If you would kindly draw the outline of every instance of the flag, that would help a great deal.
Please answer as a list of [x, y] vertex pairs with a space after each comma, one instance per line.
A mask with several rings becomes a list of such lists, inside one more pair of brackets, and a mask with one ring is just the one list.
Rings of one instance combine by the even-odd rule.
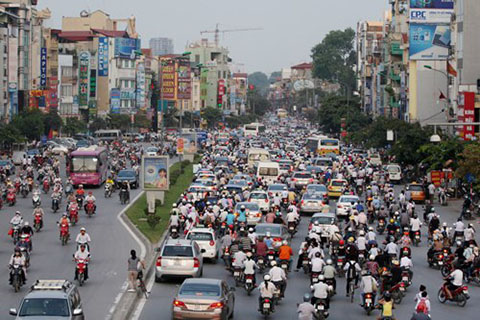
[[440, 91], [439, 101], [440, 100], [446, 100], [446, 96], [444, 95], [442, 91]]
[[453, 75], [451, 76], [457, 77], [457, 72], [449, 62], [447, 60], [447, 70], [448, 74]]

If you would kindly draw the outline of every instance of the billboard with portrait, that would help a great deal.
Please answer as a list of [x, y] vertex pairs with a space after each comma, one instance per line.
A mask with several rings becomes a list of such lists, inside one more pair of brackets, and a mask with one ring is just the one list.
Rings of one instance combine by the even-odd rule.
[[122, 38], [115, 38], [114, 47], [114, 57], [130, 58], [133, 51], [140, 50], [140, 39]]
[[410, 43], [409, 47], [411, 60], [446, 60], [448, 57], [448, 53], [451, 41], [451, 31], [449, 25], [423, 24], [416, 24], [410, 23], [410, 34], [409, 39]]
[[196, 133], [194, 132], [186, 132], [181, 134], [182, 140], [183, 138], [184, 150], [184, 154], [195, 154], [197, 151], [197, 140]]
[[149, 191], [165, 191], [169, 190], [169, 175], [168, 156], [144, 156], [142, 159], [142, 173], [143, 189]]
[[454, 9], [454, 0], [410, 0], [410, 8], [423, 9]]

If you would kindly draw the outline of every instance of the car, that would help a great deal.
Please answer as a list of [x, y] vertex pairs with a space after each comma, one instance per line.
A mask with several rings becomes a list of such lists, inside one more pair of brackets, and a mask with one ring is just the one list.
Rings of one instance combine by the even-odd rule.
[[426, 199], [426, 195], [424, 187], [421, 185], [416, 183], [412, 183], [407, 186], [407, 190], [411, 192], [411, 199], [415, 202], [417, 202], [424, 203]]
[[218, 256], [219, 242], [217, 242], [214, 230], [210, 228], [193, 228], [187, 233], [186, 238], [187, 240], [191, 240], [196, 242], [199, 246], [202, 252], [203, 258], [207, 258], [212, 260], [212, 262], [216, 262]]
[[268, 192], [256, 190], [250, 193], [248, 198], [247, 201], [251, 203], [255, 203], [259, 206], [260, 210], [264, 213], [267, 213], [270, 209], [270, 200], [267, 193]]
[[23, 161], [24, 158], [27, 157], [27, 153], [23, 151], [14, 151], [12, 157], [12, 161], [14, 164], [15, 165], [21, 165]]
[[16, 169], [14, 164], [9, 160], [0, 160], [0, 170], [4, 170], [6, 175], [9, 176], [15, 174]]
[[76, 144], [76, 148], [78, 149], [79, 148], [86, 148], [90, 146], [91, 144], [88, 140], [82, 139], [80, 140], [78, 140]]
[[270, 184], [267, 189], [267, 192], [270, 198], [273, 198], [276, 193], [282, 194], [282, 192], [288, 190], [287, 185], [285, 184]]
[[241, 173], [237, 174], [231, 179], [234, 180], [246, 180], [249, 186], [253, 184], [253, 179], [250, 175], [246, 174], [239, 174]]
[[258, 223], [255, 227], [255, 234], [259, 237], [265, 237], [268, 231], [269, 232], [273, 241], [273, 245], [276, 250], [282, 245], [282, 241], [285, 240], [290, 241], [291, 237], [287, 230], [286, 226], [280, 224], [268, 223]]
[[299, 209], [300, 213], [311, 213], [324, 212], [324, 210], [329, 210], [329, 206], [324, 203], [324, 196], [320, 194], [312, 193], [305, 193], [302, 197], [302, 198], [300, 202]]
[[332, 159], [328, 157], [320, 157], [315, 159], [314, 160], [314, 165], [317, 166], [318, 166], [324, 171], [331, 167], [332, 167], [333, 163]]
[[247, 225], [255, 225], [262, 220], [262, 213], [258, 204], [253, 202], [238, 202], [235, 207], [234, 209], [234, 213], [237, 214], [243, 204], [245, 207], [247, 214], [246, 213], [247, 221]]
[[132, 169], [123, 169], [118, 172], [116, 180], [119, 184], [123, 182], [129, 182], [130, 186], [135, 189], [139, 187], [139, 181], [137, 173]]
[[9, 310], [9, 314], [16, 317], [17, 320], [23, 320], [54, 319], [77, 320], [85, 320], [82, 304], [79, 292], [75, 284], [67, 280], [36, 280], [32, 286], [31, 289], [21, 301], [18, 310], [14, 308]]
[[174, 298], [172, 306], [172, 319], [211, 319], [220, 320], [233, 319], [234, 315], [234, 310], [235, 298], [234, 294], [235, 288], [229, 287], [225, 280], [205, 278], [199, 279], [185, 279]]
[[370, 154], [369, 155], [369, 161], [371, 165], [376, 166], [381, 166], [382, 164], [381, 156], [377, 153], [372, 153]]
[[322, 235], [329, 235], [333, 233], [333, 227], [336, 223], [336, 217], [335, 213], [329, 212], [325, 212], [327, 213], [315, 213], [311, 218], [309, 224], [308, 230], [310, 231], [312, 228], [315, 222], [318, 221], [320, 230]]
[[322, 195], [324, 201], [327, 205], [329, 203], [328, 192], [327, 188], [325, 185], [321, 184], [309, 184], [306, 189], [306, 193], [311, 193], [318, 194]]
[[222, 194], [226, 195], [231, 194], [234, 192], [239, 195], [242, 200], [243, 200], [243, 187], [239, 185], [233, 184], [228, 184], [223, 187]]
[[352, 206], [350, 205], [353, 203], [357, 203], [360, 201], [358, 196], [354, 195], [342, 195], [342, 197], [341, 195], [337, 201], [336, 212], [336, 213], [338, 217], [348, 217], [350, 210]]
[[41, 153], [39, 149], [35, 148], [33, 149], [31, 149], [27, 150], [27, 156], [32, 158], [36, 156], [36, 155], [40, 155]]
[[161, 282], [164, 278], [171, 277], [201, 277], [203, 270], [203, 259], [202, 250], [196, 241], [185, 239], [169, 239], [164, 242], [162, 247], [156, 250], [160, 253], [159, 254], [156, 259], [155, 270], [155, 282]]
[[329, 184], [327, 188], [328, 190], [328, 194], [329, 198], [336, 198], [340, 197], [343, 193], [346, 185], [347, 185], [347, 181], [343, 179], [332, 179]]
[[294, 182], [296, 189], [300, 189], [315, 181], [313, 176], [310, 172], [302, 171], [298, 171], [293, 173], [292, 177], [292, 181]]
[[392, 183], [401, 183], [402, 179], [402, 171], [401, 167], [397, 164], [389, 164], [386, 168], [387, 174], [388, 172], [389, 181]]
[[248, 181], [241, 179], [233, 179], [228, 182], [231, 184], [232, 184], [240, 186], [245, 190], [246, 188], [247, 190], [249, 186]]
[[152, 147], [154, 146], [146, 148], [145, 153], [148, 156], [157, 156], [158, 154], [159, 149], [156, 147]]
[[311, 165], [307, 165], [309, 166], [306, 166], [306, 171], [310, 172], [315, 175], [320, 174], [321, 174], [325, 171], [319, 166]]
[[50, 149], [53, 154], [59, 155], [63, 155], [68, 154], [69, 151], [67, 147], [63, 145], [59, 144], [58, 144], [51, 146], [51, 149]]
[[204, 186], [207, 190], [214, 192], [217, 190], [217, 185], [213, 180], [207, 179], [198, 179], [191, 185], [195, 184], [196, 185], [200, 185]]

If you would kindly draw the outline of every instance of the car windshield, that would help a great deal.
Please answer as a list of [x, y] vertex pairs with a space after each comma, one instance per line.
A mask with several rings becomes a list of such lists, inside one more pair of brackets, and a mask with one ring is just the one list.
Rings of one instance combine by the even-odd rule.
[[420, 192], [423, 191], [423, 187], [420, 185], [410, 185], [409, 188], [410, 191]]
[[267, 199], [267, 194], [263, 193], [251, 193], [250, 195], [250, 199], [257, 200], [262, 200]]
[[121, 171], [118, 173], [118, 177], [123, 177], [130, 178], [135, 177], [135, 172], [131, 171]]
[[359, 199], [355, 197], [341, 197], [341, 199], [337, 202], [347, 203], [358, 202]]
[[293, 177], [299, 179], [309, 179], [311, 178], [311, 174], [309, 173], [295, 173]]
[[236, 185], [243, 186], [247, 186], [248, 184], [249, 183], [245, 180], [232, 180], [231, 183]]
[[165, 246], [162, 255], [162, 257], [193, 257], [193, 251], [191, 246], [185, 246], [180, 245], [176, 246]]
[[258, 234], [265, 234], [269, 231], [272, 236], [276, 236], [281, 235], [281, 228], [280, 226], [270, 225], [257, 225], [255, 229], [255, 232]]
[[264, 167], [260, 167], [259, 170], [259, 175], [266, 176], [278, 176], [278, 168], [272, 168]]
[[259, 208], [258, 204], [254, 203], [240, 203], [239, 205], [238, 203], [235, 209], [236, 211], [240, 210], [240, 208], [242, 205], [245, 206], [246, 210], [253, 211], [258, 211], [259, 209]]
[[322, 195], [312, 194], [305, 194], [303, 198], [304, 201], [313, 201], [322, 200], [323, 198], [323, 196]]
[[21, 308], [19, 312], [19, 317], [36, 317], [34, 316], [43, 317], [66, 317], [70, 316], [68, 304], [66, 299], [50, 298], [33, 298], [31, 299], [25, 299], [22, 304]]
[[327, 190], [325, 186], [323, 185], [310, 185], [308, 186], [307, 187], [307, 192], [326, 192]]
[[313, 223], [318, 220], [319, 224], [333, 224], [334, 222], [334, 218], [328, 217], [320, 216], [318, 217], [313, 217], [311, 220], [312, 224]]
[[400, 172], [400, 171], [399, 167], [395, 166], [389, 166], [388, 169], [388, 171], [392, 173], [396, 173]]
[[284, 190], [285, 187], [286, 189], [286, 185], [282, 185], [284, 184], [280, 185], [270, 185], [268, 188], [269, 191], [280, 191]]
[[343, 181], [333, 180], [331, 185], [336, 187], [340, 187], [344, 185], [344, 182]]
[[213, 236], [211, 233], [205, 232], [191, 232], [187, 235], [187, 239], [191, 240], [204, 241], [208, 241], [213, 240]]
[[181, 295], [185, 295], [202, 296], [211, 297], [220, 296], [220, 287], [217, 285], [212, 284], [196, 283], [187, 283], [182, 286], [179, 293]]
[[98, 159], [96, 157], [86, 156], [76, 156], [72, 158], [72, 172], [96, 172], [97, 170]]

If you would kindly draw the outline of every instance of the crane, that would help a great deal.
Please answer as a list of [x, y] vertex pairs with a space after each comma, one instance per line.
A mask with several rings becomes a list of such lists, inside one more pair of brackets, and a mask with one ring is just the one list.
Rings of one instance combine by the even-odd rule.
[[219, 25], [217, 22], [215, 30], [209, 30], [201, 31], [200, 34], [202, 35], [206, 33], [214, 33], [214, 38], [215, 44], [218, 48], [219, 42], [219, 33], [234, 32], [248, 31], [263, 30], [263, 28], [245, 28], [233, 29], [219, 30]]

